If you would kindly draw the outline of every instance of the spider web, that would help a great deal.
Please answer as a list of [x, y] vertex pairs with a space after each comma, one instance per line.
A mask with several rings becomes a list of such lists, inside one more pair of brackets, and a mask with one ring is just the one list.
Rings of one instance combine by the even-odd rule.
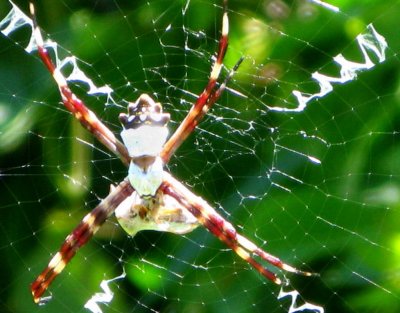
[[[400, 246], [398, 208], [399, 203], [398, 92], [399, 48], [398, 23], [399, 1], [370, 1], [364, 5], [343, 1], [276, 1], [229, 1], [230, 43], [222, 76], [244, 55], [245, 60], [229, 84], [228, 89], [195, 132], [176, 153], [167, 169], [207, 201], [242, 233], [266, 250], [301, 269], [319, 273], [320, 277], [312, 278], [279, 273], [290, 281], [283, 288], [267, 281], [202, 227], [184, 236], [154, 232], [141, 232], [133, 238], [128, 238], [113, 218], [109, 220], [90, 243], [82, 249], [50, 287], [51, 300], [41, 308], [33, 304], [28, 288], [72, 229], [109, 191], [110, 186], [126, 177], [126, 170], [119, 160], [97, 143], [62, 106], [56, 86], [35, 54], [24, 0], [17, 6], [4, 2], [0, 4], [1, 56], [0, 61], [1, 243], [0, 247], [2, 271], [1, 308], [5, 312], [89, 312], [140, 312], [293, 312], [304, 311], [349, 312], [399, 312], [399, 274]], [[175, 130], [207, 82], [218, 41], [221, 25], [222, 6], [211, 1], [114, 1], [69, 2], [38, 1], [36, 8], [39, 23], [53, 55], [72, 84], [72, 88], [112, 131], [119, 133], [118, 113], [126, 110], [126, 104], [146, 92], [158, 100], [171, 115], [170, 130]]]

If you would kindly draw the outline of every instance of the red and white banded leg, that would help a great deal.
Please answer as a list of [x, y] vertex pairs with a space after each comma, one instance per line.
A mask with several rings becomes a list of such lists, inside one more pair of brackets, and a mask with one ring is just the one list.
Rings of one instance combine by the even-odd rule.
[[316, 274], [299, 270], [283, 262], [277, 257], [266, 252], [249, 240], [238, 233], [232, 224], [228, 222], [219, 214], [205, 201], [201, 198], [195, 195], [181, 183], [166, 172], [164, 182], [160, 188], [164, 194], [171, 196], [176, 200], [192, 214], [197, 218], [200, 223], [229, 247], [239, 256], [250, 264], [265, 277], [277, 284], [282, 284], [281, 279], [253, 258], [252, 254], [259, 256], [260, 258], [274, 266], [283, 270], [306, 276], [312, 276]]
[[85, 128], [95, 135], [98, 140], [105, 145], [108, 149], [119, 157], [125, 165], [129, 165], [129, 157], [125, 147], [114, 135], [97, 117], [91, 110], [87, 108], [83, 101], [76, 96], [71, 90], [65, 78], [59, 69], [54, 64], [46, 48], [39, 28], [36, 21], [34, 5], [30, 2], [30, 11], [33, 23], [33, 35], [38, 49], [38, 53], [42, 61], [53, 77], [58, 86], [64, 105]]
[[31, 290], [33, 297], [35, 303], [41, 303], [41, 299], [43, 294], [47, 289], [51, 283], [62, 271], [75, 254], [79, 248], [86, 244], [114, 211], [134, 190], [128, 181], [124, 179], [118, 186], [114, 188], [107, 197], [100, 202], [98, 206], [85, 216], [78, 226], [69, 234], [58, 252], [53, 256], [48, 265], [31, 285]]

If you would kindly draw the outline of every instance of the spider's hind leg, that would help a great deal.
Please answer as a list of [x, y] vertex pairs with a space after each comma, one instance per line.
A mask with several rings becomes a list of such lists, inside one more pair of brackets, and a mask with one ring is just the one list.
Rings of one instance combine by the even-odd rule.
[[314, 276], [314, 273], [299, 270], [285, 263], [275, 256], [266, 252], [251, 241], [238, 233], [232, 224], [227, 221], [206, 202], [201, 198], [195, 195], [182, 184], [170, 175], [165, 172], [165, 179], [161, 188], [164, 193], [174, 198], [191, 213], [196, 217], [200, 224], [206, 228], [214, 235], [222, 241], [239, 256], [254, 267], [263, 276], [277, 284], [283, 283], [279, 277], [256, 260], [252, 255], [256, 255], [270, 264], [285, 271], [306, 276]]
[[79, 224], [67, 237], [59, 250], [50, 261], [47, 266], [31, 285], [31, 290], [33, 297], [35, 303], [43, 303], [42, 296], [56, 277], [60, 274], [76, 253], [82, 246], [86, 244], [114, 211], [119, 204], [132, 193], [133, 189], [127, 180], [123, 180], [118, 186], [114, 187], [108, 196], [100, 202], [98, 206], [85, 216]]

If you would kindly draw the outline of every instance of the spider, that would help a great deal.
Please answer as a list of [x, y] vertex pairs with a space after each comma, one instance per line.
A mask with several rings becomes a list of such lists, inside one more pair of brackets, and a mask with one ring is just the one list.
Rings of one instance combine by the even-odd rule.
[[161, 104], [155, 101], [147, 94], [140, 95], [136, 102], [128, 104], [128, 114], [120, 113], [119, 119], [123, 127], [121, 134], [122, 143], [114, 135], [96, 116], [71, 90], [66, 79], [53, 62], [46, 48], [36, 20], [34, 5], [30, 3], [33, 36], [36, 43], [38, 54], [57, 84], [64, 105], [85, 128], [89, 131], [106, 147], [121, 159], [123, 163], [129, 167], [128, 176], [116, 186], [111, 188], [110, 193], [89, 213], [85, 216], [79, 224], [66, 238], [60, 249], [52, 258], [47, 266], [31, 285], [34, 303], [43, 303], [50, 298], [43, 295], [57, 275], [59, 275], [78, 250], [87, 243], [90, 239], [113, 213], [124, 230], [132, 236], [141, 230], [155, 230], [181, 234], [188, 233], [201, 224], [265, 277], [277, 284], [283, 283], [280, 278], [254, 258], [256, 256], [276, 267], [286, 271], [307, 276], [314, 274], [299, 270], [283, 262], [277, 257], [268, 253], [237, 232], [233, 225], [227, 221], [204, 200], [193, 193], [164, 169], [173, 154], [182, 143], [193, 131], [204, 116], [218, 99], [243, 59], [239, 60], [221, 84], [216, 84], [219, 78], [228, 44], [228, 21], [227, 0], [223, 1], [222, 29], [218, 50], [207, 85], [194, 104], [183, 121], [168, 140], [168, 131], [167, 124], [171, 115], [163, 112]]

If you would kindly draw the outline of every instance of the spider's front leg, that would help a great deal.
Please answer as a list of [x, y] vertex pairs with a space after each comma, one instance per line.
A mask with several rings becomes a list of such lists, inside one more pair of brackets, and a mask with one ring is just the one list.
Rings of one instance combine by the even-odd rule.
[[85, 103], [73, 93], [68, 84], [66, 79], [59, 68], [54, 64], [46, 47], [38, 25], [36, 19], [34, 4], [30, 3], [30, 11], [32, 18], [33, 37], [37, 46], [38, 54], [40, 58], [52, 76], [58, 86], [64, 106], [72, 113], [77, 120], [103, 144], [112, 152], [119, 157], [124, 164], [129, 164], [129, 157], [126, 148], [102, 122], [97, 117], [90, 109], [86, 107]]
[[248, 239], [238, 233], [232, 224], [223, 219], [208, 203], [201, 198], [195, 195], [182, 184], [166, 172], [164, 175], [164, 181], [160, 188], [163, 193], [173, 198], [195, 216], [199, 222], [235, 252], [239, 256], [250, 264], [265, 277], [277, 284], [282, 284], [281, 279], [253, 258], [252, 254], [256, 255], [272, 265], [286, 271], [306, 276], [312, 276], [316, 274], [299, 270], [283, 262], [277, 257], [266, 252]]
[[228, 46], [229, 23], [227, 5], [228, 0], [223, 0], [223, 12], [221, 36], [219, 42], [218, 51], [210, 74], [208, 83], [180, 125], [166, 143], [161, 151], [160, 156], [164, 163], [168, 163], [171, 157], [178, 148], [193, 131], [199, 123], [216, 102], [224, 91], [228, 82], [243, 60], [243, 58], [240, 59], [226, 78], [224, 82], [217, 87], [217, 83], [223, 66], [223, 62]]

